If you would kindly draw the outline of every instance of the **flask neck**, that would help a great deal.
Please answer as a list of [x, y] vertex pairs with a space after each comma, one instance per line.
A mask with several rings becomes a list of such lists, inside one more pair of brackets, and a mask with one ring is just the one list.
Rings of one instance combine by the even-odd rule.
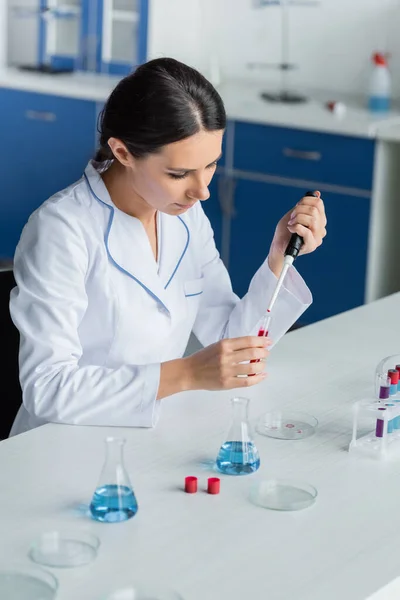
[[123, 464], [123, 449], [125, 444], [125, 440], [121, 438], [109, 437], [105, 439], [106, 449], [106, 461], [105, 459], [106, 464]]
[[232, 402], [232, 409], [233, 421], [234, 423], [247, 422], [248, 420], [248, 410], [249, 400], [245, 398], [233, 398], [231, 402]]

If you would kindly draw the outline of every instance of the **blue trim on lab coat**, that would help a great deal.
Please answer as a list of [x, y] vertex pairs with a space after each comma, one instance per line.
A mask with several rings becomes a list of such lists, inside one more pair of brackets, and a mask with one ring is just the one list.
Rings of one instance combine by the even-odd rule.
[[128, 271], [119, 265], [114, 259], [109, 251], [108, 242], [109, 235], [114, 217], [114, 208], [103, 201], [96, 195], [91, 186], [86, 174], [83, 174], [90, 191], [95, 199], [105, 206], [110, 210], [110, 216], [107, 227], [105, 235], [105, 244], [108, 256], [110, 260], [121, 272], [130, 277], [140, 285], [144, 289], [148, 292], [150, 296], [162, 305], [169, 313], [170, 311], [160, 299], [148, 288], [141, 281], [135, 277]]
[[185, 228], [187, 233], [187, 239], [185, 247], [181, 256], [170, 278], [164, 288], [165, 289], [167, 289], [175, 274], [180, 265], [181, 262], [187, 250], [190, 240], [190, 233], [188, 228], [186, 224], [181, 217], [178, 216], [178, 219], [181, 221]]

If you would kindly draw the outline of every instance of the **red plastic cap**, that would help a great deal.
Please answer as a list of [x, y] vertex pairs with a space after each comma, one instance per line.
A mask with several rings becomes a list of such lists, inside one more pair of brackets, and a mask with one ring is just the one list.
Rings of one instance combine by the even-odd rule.
[[189, 476], [185, 478], [185, 492], [188, 493], [192, 494], [197, 492], [198, 482], [198, 478], [193, 476]]
[[376, 65], [383, 66], [387, 66], [387, 62], [386, 57], [383, 53], [375, 53], [373, 56], [373, 61], [375, 64]]
[[216, 495], [220, 493], [220, 479], [218, 478], [209, 478], [208, 481], [208, 486], [207, 491], [209, 494]]
[[391, 382], [391, 385], [398, 384], [399, 380], [399, 371], [394, 369], [390, 369], [389, 371], [388, 369], [388, 376]]

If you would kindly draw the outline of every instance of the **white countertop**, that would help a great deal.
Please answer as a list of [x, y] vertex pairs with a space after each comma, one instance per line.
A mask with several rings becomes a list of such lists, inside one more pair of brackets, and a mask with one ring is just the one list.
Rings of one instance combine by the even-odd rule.
[[[288, 105], [269, 103], [261, 98], [260, 94], [264, 89], [260, 83], [248, 81], [231, 81], [217, 86], [224, 100], [229, 118], [251, 122], [316, 131], [362, 137], [380, 137], [380, 130], [390, 133], [392, 125], [398, 125], [391, 140], [400, 142], [400, 109], [391, 111], [388, 115], [381, 117], [370, 114], [362, 105], [362, 100], [335, 95], [315, 90], [310, 92], [310, 100], [304, 104]], [[21, 71], [15, 68], [2, 68], [0, 72], [0, 87], [5, 87], [95, 101], [103, 103], [120, 78], [104, 75], [78, 73], [63, 75], [51, 75]], [[333, 114], [325, 107], [325, 103], [332, 100], [339, 100], [345, 102], [347, 108], [345, 116], [341, 118]]]
[[86, 73], [61, 74], [53, 75], [24, 71], [13, 68], [4, 68], [0, 70], [0, 87], [10, 88], [28, 91], [94, 101], [97, 102], [104, 102], [120, 79], [120, 77], [112, 77], [107, 75], [103, 75]]
[[[400, 293], [286, 335], [270, 355], [269, 377], [263, 384], [245, 391], [251, 402], [252, 421], [265, 410], [280, 406], [310, 412], [321, 422], [313, 438], [290, 442], [254, 436], [261, 455], [261, 468], [256, 474], [244, 477], [222, 477], [220, 496], [210, 496], [202, 491], [211, 471], [205, 464], [214, 459], [227, 434], [230, 417], [229, 397], [234, 393], [186, 393], [164, 400], [161, 420], [154, 430], [49, 425], [0, 443], [0, 532], [0, 567], [13, 560], [29, 563], [26, 553], [30, 542], [39, 532], [63, 526], [92, 531], [101, 538], [101, 549], [95, 562], [82, 568], [53, 570], [61, 583], [57, 600], [102, 600], [111, 589], [137, 579], [155, 581], [177, 588], [186, 600], [294, 600], [363, 600], [400, 576], [399, 547], [400, 462], [386, 463], [357, 457], [346, 452], [352, 429], [351, 404], [372, 391], [375, 366], [382, 357], [398, 352], [398, 328], [393, 326], [399, 313]], [[76, 509], [79, 504], [89, 502], [103, 463], [103, 438], [108, 434], [126, 436], [126, 464], [139, 504], [139, 513], [129, 522], [111, 525], [93, 522]], [[301, 512], [281, 513], [257, 508], [248, 501], [249, 488], [256, 480], [279, 476], [300, 479], [315, 485], [319, 492], [315, 505]], [[186, 495], [181, 489], [185, 475], [198, 475], [200, 488], [198, 495]]]
[[[360, 137], [379, 137], [380, 128], [389, 129], [393, 123], [400, 125], [400, 111], [396, 108], [384, 116], [374, 115], [362, 106], [363, 99], [314, 90], [307, 91], [308, 101], [300, 104], [286, 105], [279, 103], [268, 102], [261, 98], [261, 91], [271, 91], [257, 83], [242, 81], [223, 83], [218, 89], [225, 103], [228, 116], [232, 119], [321, 132], [339, 134]], [[346, 105], [346, 111], [343, 117], [337, 116], [326, 108], [326, 103], [331, 101], [340, 101]], [[304, 94], [304, 89], [298, 91]]]

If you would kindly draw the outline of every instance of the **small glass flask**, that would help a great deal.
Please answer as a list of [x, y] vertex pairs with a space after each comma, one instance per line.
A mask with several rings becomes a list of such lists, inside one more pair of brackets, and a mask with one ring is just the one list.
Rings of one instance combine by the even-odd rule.
[[221, 447], [216, 462], [217, 467], [222, 473], [232, 475], [243, 475], [250, 474], [258, 470], [260, 463], [260, 459], [258, 451], [250, 435], [250, 426], [248, 420], [248, 411], [249, 399], [239, 397], [235, 397], [231, 399], [233, 415], [233, 421], [226, 441]]
[[124, 465], [123, 454], [123, 448], [125, 443], [125, 439], [110, 437], [105, 438], [106, 448], [106, 457], [98, 485], [94, 493], [90, 506], [90, 510], [92, 517], [96, 520], [103, 522], [117, 522], [124, 521], [133, 517], [138, 510], [138, 506], [134, 492]]

